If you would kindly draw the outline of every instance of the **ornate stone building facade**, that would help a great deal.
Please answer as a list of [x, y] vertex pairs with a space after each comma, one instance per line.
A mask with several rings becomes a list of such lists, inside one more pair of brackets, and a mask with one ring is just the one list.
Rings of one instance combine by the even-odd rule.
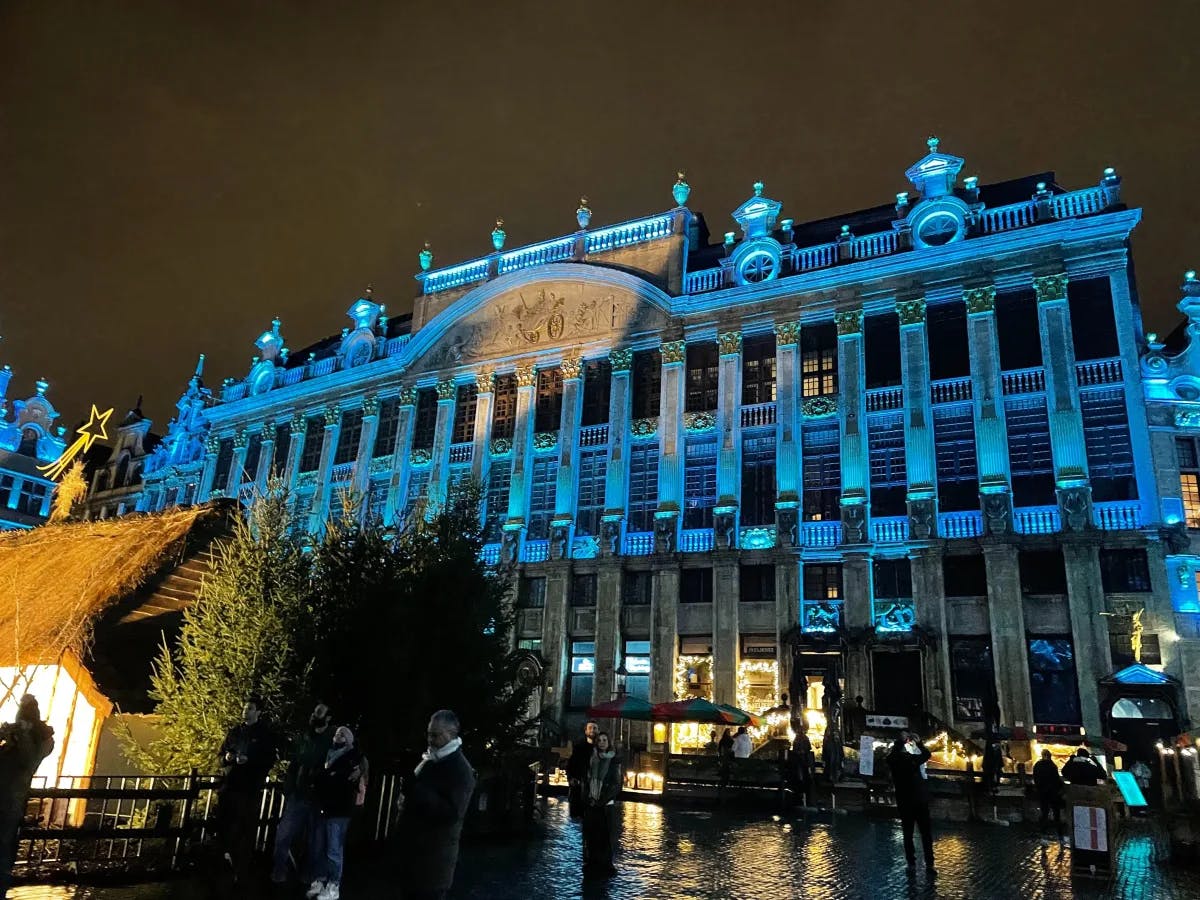
[[43, 380], [36, 381], [36, 394], [24, 400], [8, 401], [7, 397], [13, 372], [6, 364], [0, 371], [0, 530], [30, 528], [45, 522], [49, 515], [54, 483], [37, 469], [56, 460], [65, 449], [64, 428], [55, 424], [59, 414], [46, 396], [49, 385]]
[[[828, 673], [881, 713], [925, 712], [964, 731], [995, 717], [1012, 728], [1106, 732], [1111, 703], [1100, 682], [1135, 657], [1185, 683], [1177, 716], [1200, 713], [1196, 580], [1200, 562], [1185, 525], [1200, 527], [1200, 487], [1180, 479], [1174, 440], [1181, 429], [1200, 427], [1200, 380], [1188, 355], [1169, 359], [1142, 335], [1128, 242], [1141, 213], [1121, 205], [1119, 177], [1107, 169], [1096, 187], [1065, 192], [1049, 173], [986, 186], [959, 176], [964, 162], [930, 142], [929, 153], [906, 172], [913, 190], [885, 206], [798, 226], [760, 184], [732, 216], [738, 228], [711, 242], [704, 219], [687, 208], [690, 188], [680, 175], [669, 212], [595, 229], [585, 200], [577, 211], [578, 229], [564, 237], [510, 250], [500, 223], [486, 257], [438, 269], [426, 248], [412, 317], [391, 318], [369, 294], [353, 303], [343, 333], [291, 355], [276, 323], [256, 340], [259, 354], [247, 375], [211, 393], [196, 372], [163, 444], [147, 463], [144, 508], [262, 491], [271, 470], [280, 471], [313, 531], [339, 512], [335, 492], [350, 487], [365, 498], [364, 513], [391, 522], [471, 477], [484, 486], [488, 561], [514, 571], [520, 646], [541, 655], [548, 705], [564, 717], [622, 689], [661, 701], [692, 692], [762, 710], [790, 688], [795, 704], [816, 708]], [[1185, 311], [1200, 322], [1200, 300], [1189, 285]]]

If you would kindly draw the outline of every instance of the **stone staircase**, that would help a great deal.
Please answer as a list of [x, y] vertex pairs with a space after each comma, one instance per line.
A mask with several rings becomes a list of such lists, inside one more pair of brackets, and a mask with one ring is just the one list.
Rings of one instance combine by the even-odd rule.
[[185, 555], [182, 562], [164, 577], [145, 586], [142, 602], [120, 619], [117, 624], [127, 624], [166, 615], [178, 614], [193, 603], [198, 595], [202, 581], [211, 570], [214, 559], [210, 542]]

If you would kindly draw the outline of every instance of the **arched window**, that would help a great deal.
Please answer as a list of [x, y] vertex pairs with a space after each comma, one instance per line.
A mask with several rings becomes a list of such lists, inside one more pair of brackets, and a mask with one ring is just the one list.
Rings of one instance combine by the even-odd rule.
[[128, 455], [123, 455], [118, 463], [114, 479], [113, 487], [118, 488], [126, 485], [129, 474], [129, 459]]
[[22, 430], [21, 442], [17, 451], [23, 455], [35, 457], [37, 452], [37, 444], [40, 435], [37, 429], [32, 427], [27, 427]]

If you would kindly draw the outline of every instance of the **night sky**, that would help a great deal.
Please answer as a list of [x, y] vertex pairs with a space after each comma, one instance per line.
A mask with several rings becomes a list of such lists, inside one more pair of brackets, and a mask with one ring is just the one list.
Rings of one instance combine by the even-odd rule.
[[614, 2], [336, 3], [163, 2], [79, 3], [0, 2], [0, 358], [17, 372], [9, 397], [27, 397], [37, 376], [46, 377], [65, 424], [73, 425], [92, 402], [124, 412], [143, 393], [146, 412], [162, 431], [199, 352], [208, 353], [207, 384], [247, 372], [256, 337], [277, 313], [294, 350], [349, 323], [343, 312], [368, 283], [393, 314], [410, 309], [419, 248], [430, 239], [439, 265], [486, 253], [495, 216], [504, 215], [510, 247], [572, 231], [580, 193], [588, 194], [596, 226], [668, 209], [676, 168], [687, 168], [692, 209], [704, 212], [715, 235], [734, 226], [728, 216], [759, 177], [798, 223], [892, 201], [931, 132], [985, 184], [1052, 168], [1068, 189], [1094, 185], [1108, 164], [1123, 174], [1125, 202], [1145, 209], [1133, 243], [1148, 330], [1169, 331], [1183, 269], [1200, 266], [1200, 166], [1197, 162], [1200, 4], [1189, 2], [822, 3]]

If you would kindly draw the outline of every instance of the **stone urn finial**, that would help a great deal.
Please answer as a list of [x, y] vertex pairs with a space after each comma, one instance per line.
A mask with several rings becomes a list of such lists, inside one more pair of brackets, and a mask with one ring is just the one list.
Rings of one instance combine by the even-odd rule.
[[496, 220], [496, 225], [491, 234], [492, 242], [496, 252], [503, 249], [506, 237], [506, 233], [503, 228], [504, 221], [500, 216]]
[[764, 184], [761, 180], [757, 180], [753, 185], [754, 197], [761, 197], [765, 188]]
[[586, 229], [590, 222], [592, 216], [592, 212], [589, 207], [588, 199], [585, 195], [580, 198], [580, 205], [576, 212], [578, 222], [580, 229]]
[[434, 257], [430, 244], [427, 240], [419, 254], [419, 262], [422, 271], [427, 271], [431, 268]]
[[937, 153], [940, 145], [940, 138], [931, 135], [927, 140], [927, 146], [930, 153]]
[[690, 185], [686, 182], [684, 170], [679, 170], [677, 174], [677, 180], [672, 189], [673, 197], [678, 207], [684, 207], [690, 195]]

